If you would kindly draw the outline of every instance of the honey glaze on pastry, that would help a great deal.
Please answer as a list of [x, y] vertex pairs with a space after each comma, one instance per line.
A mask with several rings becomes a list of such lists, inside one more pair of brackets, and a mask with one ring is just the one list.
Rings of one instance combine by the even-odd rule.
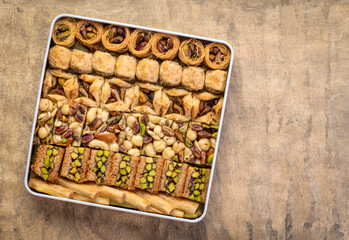
[[93, 69], [95, 70], [97, 74], [99, 74], [103, 76], [110, 76], [114, 75], [115, 71], [115, 67], [116, 61], [115, 57], [110, 54], [106, 52], [96, 51], [93, 55]]
[[49, 63], [53, 68], [65, 70], [69, 69], [72, 53], [68, 48], [57, 45], [51, 48], [50, 48], [48, 56]]
[[119, 55], [121, 56], [117, 57], [116, 64], [116, 75], [121, 78], [129, 82], [133, 81], [135, 78], [137, 64], [137, 60], [135, 57], [128, 55]]
[[72, 55], [70, 66], [71, 69], [79, 73], [91, 73], [93, 70], [92, 63], [92, 59], [93, 55], [90, 53], [85, 52], [77, 49], [74, 49]]
[[210, 70], [206, 72], [205, 83], [205, 87], [206, 89], [215, 93], [223, 93], [225, 89], [227, 77], [227, 73], [226, 71], [218, 70]]
[[162, 87], [148, 83], [138, 83], [136, 89], [136, 93], [132, 99], [132, 110], [137, 112], [151, 114], [156, 115], [160, 115], [161, 110], [162, 106]]
[[149, 56], [151, 53], [151, 46], [150, 41], [154, 33], [145, 30], [139, 29], [137, 29], [132, 32], [129, 43], [129, 51], [134, 55], [137, 57], [142, 58]]
[[103, 33], [103, 27], [101, 23], [90, 21], [84, 20], [80, 20], [77, 25], [76, 33], [76, 37], [79, 41], [82, 44], [86, 46], [92, 45], [97, 43], [101, 40]]
[[73, 46], [75, 42], [76, 28], [76, 23], [74, 19], [70, 18], [64, 18], [57, 20], [54, 26], [52, 34], [52, 38], [55, 44], [67, 47], [69, 47]]
[[129, 28], [119, 26], [111, 25], [106, 28], [106, 29], [102, 37], [102, 43], [105, 48], [111, 51], [122, 53], [126, 52], [128, 49], [128, 45], [130, 38], [130, 32]]
[[223, 97], [219, 95], [214, 94], [207, 92], [203, 92], [194, 94], [193, 95], [192, 118], [196, 121], [201, 123], [212, 124], [217, 124], [219, 121], [223, 104]]
[[177, 55], [179, 47], [180, 42], [178, 37], [173, 35], [162, 33], [156, 33], [151, 40], [152, 52], [156, 57], [162, 60], [173, 60]]
[[156, 60], [148, 59], [143, 59], [139, 61], [137, 66], [136, 73], [137, 78], [141, 81], [155, 83], [158, 81], [159, 75], [159, 64]]
[[177, 86], [180, 84], [182, 76], [182, 67], [177, 63], [173, 61], [164, 61], [161, 63], [160, 70], [160, 82], [165, 85], [168, 86]]
[[170, 88], [163, 91], [162, 102], [162, 116], [163, 116], [172, 120], [181, 121], [186, 121], [190, 120], [191, 116], [192, 106], [192, 96], [191, 92], [188, 91], [183, 89], [174, 88]]
[[216, 70], [219, 69], [224, 69], [229, 65], [230, 61], [231, 54], [230, 51], [227, 46], [224, 45], [219, 43], [211, 43], [206, 46], [205, 47], [205, 64], [209, 67]]
[[184, 87], [190, 90], [197, 91], [202, 90], [204, 86], [205, 74], [205, 70], [199, 67], [188, 67], [183, 70], [182, 80], [181, 82]]
[[203, 45], [199, 40], [193, 39], [188, 39], [184, 41], [180, 44], [179, 51], [179, 59], [180, 59], [182, 63], [193, 66], [199, 66], [202, 62], [204, 59], [205, 54]]

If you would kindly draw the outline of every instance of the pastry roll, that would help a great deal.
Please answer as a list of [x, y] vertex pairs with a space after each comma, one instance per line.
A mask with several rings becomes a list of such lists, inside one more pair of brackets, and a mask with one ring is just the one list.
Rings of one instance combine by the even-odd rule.
[[96, 51], [93, 55], [93, 68], [96, 72], [96, 73], [101, 75], [104, 76], [110, 76], [114, 75], [115, 71], [115, 67], [116, 63], [115, 57], [114, 57], [110, 54], [106, 52]]
[[64, 153], [64, 148], [48, 145], [40, 145], [36, 150], [35, 155], [35, 159], [33, 164], [31, 167], [32, 171], [38, 175], [46, 181], [54, 182], [57, 179], [59, 170], [60, 168]]
[[181, 62], [187, 65], [195, 66], [199, 66], [202, 62], [204, 59], [205, 53], [203, 44], [199, 40], [193, 39], [187, 39], [182, 42], [179, 48], [179, 58]]
[[66, 149], [64, 159], [62, 164], [62, 168], [60, 172], [60, 176], [67, 178], [72, 181], [74, 181], [80, 183], [86, 181], [86, 175], [88, 168], [88, 163], [90, 156], [91, 149], [82, 147], [76, 147], [68, 146]]
[[209, 169], [193, 167], [190, 166], [188, 169], [184, 190], [182, 196], [183, 197], [203, 203], [205, 203], [206, 199], [210, 176], [211, 170]]
[[180, 42], [178, 37], [177, 36], [164, 33], [157, 33], [152, 37], [151, 41], [152, 53], [158, 58], [162, 60], [173, 60], [177, 55], [179, 48], [179, 46]]
[[102, 43], [104, 47], [110, 51], [121, 53], [125, 53], [128, 49], [128, 45], [130, 38], [130, 32], [129, 28], [120, 26], [110, 25], [106, 28], [106, 29], [102, 37]]
[[69, 69], [72, 53], [68, 48], [57, 45], [51, 48], [50, 48], [48, 56], [49, 63], [53, 68], [65, 70]]
[[82, 130], [85, 120], [87, 109], [86, 107], [73, 101], [68, 100], [59, 108], [56, 114], [56, 117], [54, 125], [54, 133], [52, 138], [49, 144], [53, 144], [62, 146], [66, 146], [70, 145], [75, 146], [80, 146], [81, 140], [81, 136]]
[[77, 49], [74, 49], [72, 55], [70, 66], [71, 69], [79, 73], [90, 73], [93, 71], [92, 64], [92, 59], [93, 55], [90, 53], [85, 52]]
[[173, 61], [164, 61], [161, 63], [160, 70], [160, 82], [165, 85], [168, 86], [177, 86], [181, 83], [182, 75], [182, 67], [177, 63]]
[[205, 87], [206, 89], [215, 93], [223, 93], [225, 89], [227, 77], [227, 73], [226, 71], [218, 70], [210, 70], [206, 72], [205, 81]]
[[153, 83], [155, 83], [158, 81], [159, 75], [159, 69], [160, 67], [158, 62], [154, 60], [150, 59], [143, 59], [139, 61], [137, 66], [136, 73], [137, 78], [141, 81]]
[[203, 69], [199, 67], [188, 67], [183, 70], [182, 78], [182, 82], [181, 82], [184, 87], [190, 90], [196, 91], [201, 90], [202, 90], [204, 86], [205, 74], [204, 69]]
[[171, 88], [163, 91], [162, 102], [162, 116], [169, 119], [180, 121], [188, 121], [191, 119], [192, 103], [192, 95], [189, 91], [182, 89]]
[[231, 55], [230, 51], [227, 46], [224, 45], [220, 43], [211, 43], [205, 46], [205, 56], [204, 60], [206, 65], [210, 68], [217, 70], [219, 69], [223, 70], [223, 69], [227, 68], [230, 62]]
[[62, 18], [58, 20], [57, 20], [54, 26], [52, 34], [52, 38], [55, 44], [63, 46], [68, 48], [73, 46], [75, 42], [76, 28], [76, 23], [74, 19], [70, 18]]
[[208, 92], [203, 92], [201, 93], [193, 94], [193, 95], [192, 118], [196, 120], [195, 121], [203, 123], [212, 124], [216, 124], [219, 122], [223, 103], [223, 97], [218, 95], [213, 94]]
[[163, 173], [162, 174], [160, 188], [159, 190], [165, 192], [170, 195], [177, 197], [181, 197], [183, 190], [185, 182], [188, 165], [184, 163], [179, 163], [168, 160], [167, 159], [164, 163]]
[[76, 34], [76, 38], [78, 39], [81, 44], [89, 47], [92, 45], [99, 43], [102, 37], [103, 33], [103, 26], [101, 23], [85, 20], [80, 20], [77, 24]]
[[122, 80], [118, 78], [111, 78], [113, 79], [108, 79], [104, 84], [102, 88], [100, 107], [109, 111], [127, 112], [130, 111], [130, 107], [132, 100], [131, 98], [133, 94], [132, 84], [129, 83]]
[[136, 71], [137, 65], [137, 60], [135, 57], [128, 55], [120, 55], [116, 60], [116, 75], [120, 78], [126, 81], [130, 82], [134, 80], [135, 78]]
[[138, 167], [135, 183], [135, 187], [149, 192], [155, 194], [157, 194], [159, 189], [162, 172], [164, 161], [164, 160], [160, 158], [142, 157], [141, 158]]
[[98, 184], [104, 184], [107, 178], [106, 174], [112, 166], [112, 162], [111, 160], [113, 157], [114, 153], [110, 151], [106, 150], [91, 150], [91, 155], [88, 161], [87, 166], [88, 164], [88, 169], [86, 175], [86, 181], [93, 181], [97, 183]]
[[128, 48], [130, 52], [135, 56], [139, 58], [143, 58], [149, 56], [151, 53], [151, 46], [150, 42], [154, 33], [152, 32], [141, 29], [137, 29], [132, 32], [130, 39]]
[[132, 99], [132, 101], [131, 110], [136, 112], [156, 115], [160, 115], [162, 106], [162, 87], [148, 83], [138, 83], [136, 86], [135, 93]]
[[57, 107], [57, 103], [55, 103], [49, 100], [50, 99], [41, 98], [40, 100], [39, 107], [39, 111], [37, 119], [38, 124], [35, 130], [35, 134], [34, 143], [41, 144], [48, 144], [50, 140], [52, 137], [52, 133], [54, 118], [58, 109]]

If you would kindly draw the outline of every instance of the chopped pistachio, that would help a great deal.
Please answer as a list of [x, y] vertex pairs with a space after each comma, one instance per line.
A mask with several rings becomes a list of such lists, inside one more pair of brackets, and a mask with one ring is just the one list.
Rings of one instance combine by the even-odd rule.
[[168, 186], [168, 190], [171, 192], [173, 192], [175, 188], [175, 187], [174, 183], [170, 183]]
[[104, 173], [105, 171], [106, 170], [104, 164], [101, 168], [101, 172]]
[[146, 183], [146, 178], [144, 177], [143, 176], [140, 180], [141, 183]]
[[146, 170], [150, 171], [152, 168], [152, 164], [147, 164], [145, 168], [146, 168]]
[[41, 171], [43, 174], [47, 174], [48, 173], [47, 169], [43, 167], [42, 169], [41, 167]]
[[167, 171], [166, 174], [166, 176], [170, 177], [172, 175], [172, 171]]
[[126, 167], [126, 162], [125, 161], [121, 161], [120, 164], [120, 168], [122, 169]]
[[73, 152], [78, 153], [78, 149], [79, 148], [75, 147], [73, 148]]
[[103, 154], [103, 150], [98, 150], [97, 155], [99, 157], [101, 157]]
[[78, 154], [74, 152], [72, 154], [71, 152], [71, 156], [74, 160], [75, 159], [78, 157]]
[[101, 168], [103, 164], [102, 161], [99, 161], [97, 164], [98, 168]]
[[156, 174], [155, 170], [151, 170], [149, 173], [149, 176], [155, 176]]
[[79, 153], [82, 154], [84, 153], [84, 148], [83, 147], [79, 147], [78, 150]]
[[126, 170], [129, 174], [131, 171], [131, 166], [126, 166]]
[[120, 172], [121, 175], [126, 175], [127, 174], [125, 169], [121, 169]]

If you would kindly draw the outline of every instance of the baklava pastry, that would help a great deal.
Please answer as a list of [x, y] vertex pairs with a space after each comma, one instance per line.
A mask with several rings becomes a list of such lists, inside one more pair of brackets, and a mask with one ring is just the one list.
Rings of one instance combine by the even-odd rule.
[[162, 106], [162, 87], [148, 83], [138, 83], [136, 88], [136, 92], [138, 88], [138, 92], [133, 96], [132, 103], [131, 110], [136, 112], [156, 115], [160, 115]]
[[227, 68], [230, 62], [231, 55], [230, 51], [227, 46], [224, 45], [220, 43], [211, 43], [205, 46], [205, 60], [204, 58], [205, 63], [208, 67], [216, 70], [220, 69], [221, 70]]
[[177, 63], [173, 61], [164, 61], [161, 63], [160, 70], [160, 82], [165, 85], [168, 86], [177, 86], [181, 83], [182, 75], [182, 67]]
[[38, 124], [35, 130], [35, 134], [34, 143], [39, 144], [48, 144], [50, 140], [52, 137], [52, 132], [54, 120], [54, 118], [58, 109], [57, 107], [57, 103], [55, 103], [49, 100], [49, 99], [42, 98], [40, 99], [39, 108], [39, 113], [37, 118], [37, 122]]
[[215, 93], [223, 93], [225, 89], [227, 78], [227, 73], [226, 71], [218, 70], [208, 70], [210, 71], [206, 71], [205, 82], [205, 89]]
[[135, 56], [139, 58], [141, 58], [148, 57], [151, 53], [151, 46], [150, 42], [154, 33], [152, 32], [141, 29], [137, 29], [132, 32], [130, 39], [128, 48], [130, 52]]
[[104, 184], [107, 178], [106, 174], [110, 167], [111, 169], [112, 167], [112, 160], [114, 153], [110, 151], [106, 150], [91, 150], [91, 155], [88, 161], [88, 169], [86, 175], [86, 180], [89, 181], [93, 181], [97, 183], [98, 184]]
[[210, 175], [211, 171], [210, 169], [193, 167], [190, 166], [188, 169], [185, 185], [182, 196], [183, 197], [203, 203], [205, 203], [206, 199], [209, 182]]
[[158, 81], [159, 75], [159, 70], [160, 66], [158, 62], [156, 60], [148, 59], [143, 59], [138, 62], [136, 72], [137, 79], [144, 82], [156, 83]]
[[103, 27], [104, 26], [100, 23], [86, 20], [81, 20], [77, 23], [76, 36], [76, 37], [82, 45], [89, 47], [92, 45], [99, 43], [101, 39], [104, 32]]
[[179, 48], [180, 42], [178, 37], [177, 36], [164, 33], [155, 33], [151, 40], [152, 52], [156, 57], [162, 60], [173, 60], [177, 55]]
[[65, 154], [60, 173], [60, 176], [67, 178], [72, 181], [79, 183], [86, 181], [86, 175], [88, 168], [88, 162], [90, 158], [90, 155], [91, 149], [82, 147], [76, 147], [68, 146], [66, 149]]
[[104, 82], [104, 78], [99, 76], [86, 74], [83, 74], [79, 76], [79, 98], [75, 99], [75, 101], [86, 106], [91, 107], [96, 107], [99, 105], [101, 96], [101, 90], [103, 86]]
[[47, 97], [54, 101], [58, 102], [62, 102], [68, 98], [74, 99], [74, 98], [78, 97], [78, 87], [77, 76], [73, 74], [56, 69], [48, 69], [45, 76], [43, 89], [43, 93], [44, 97]]
[[149, 192], [155, 194], [157, 194], [159, 189], [164, 161], [163, 159], [159, 158], [145, 157], [141, 157], [138, 167], [135, 183], [135, 187]]
[[181, 197], [184, 187], [188, 165], [184, 163], [178, 163], [173, 161], [167, 160], [164, 163], [163, 171], [161, 179], [160, 189], [158, 190], [165, 192], [170, 195], [173, 196], [177, 197]]
[[93, 61], [92, 59], [93, 64], [93, 68], [96, 72], [98, 74], [106, 77], [114, 75], [115, 71], [116, 60], [115, 57], [110, 54], [106, 52], [96, 51], [93, 55]]
[[196, 121], [201, 123], [212, 124], [217, 124], [219, 121], [223, 104], [223, 97], [218, 95], [213, 94], [208, 92], [204, 92], [200, 93], [194, 93], [193, 96], [192, 117]]
[[119, 53], [123, 53], [127, 51], [128, 49], [128, 44], [130, 40], [130, 32], [129, 28], [120, 26], [110, 25], [105, 29], [105, 31], [102, 37], [102, 43], [104, 47], [110, 51], [111, 51]]
[[58, 20], [57, 20], [54, 26], [52, 34], [52, 38], [55, 44], [70, 48], [74, 45], [75, 41], [76, 31], [76, 23], [74, 19], [70, 18], [62, 18]]
[[59, 170], [60, 168], [64, 153], [64, 148], [48, 145], [40, 145], [36, 150], [35, 155], [35, 159], [33, 164], [31, 167], [32, 171], [41, 177], [46, 181], [54, 182], [57, 179]]
[[65, 47], [64, 47], [57, 45], [53, 46], [55, 47], [50, 48], [48, 56], [49, 63], [53, 68], [58, 69], [65, 70], [69, 69], [70, 64], [71, 60], [72, 54], [71, 50]]
[[183, 70], [182, 79], [181, 84], [182, 82], [182, 86], [190, 90], [197, 91], [202, 90], [204, 86], [205, 76], [205, 72], [203, 68], [197, 67], [188, 67]]
[[162, 116], [169, 119], [179, 121], [189, 121], [191, 118], [192, 105], [192, 101], [193, 101], [191, 92], [187, 91], [188, 90], [174, 88], [170, 88], [163, 91], [162, 100]]
[[118, 78], [112, 78], [105, 81], [105, 82], [102, 88], [101, 97], [100, 107], [109, 111], [127, 112], [130, 111], [130, 106], [132, 102], [132, 96], [135, 88], [131, 88], [132, 86], [133, 85], [129, 83]]
[[72, 55], [71, 61], [70, 64], [70, 68], [76, 72], [84, 74], [89, 73], [91, 73], [93, 70], [92, 61], [93, 55], [90, 53], [86, 52], [76, 49], [74, 49]]
[[135, 79], [136, 70], [137, 66], [137, 59], [134, 57], [130, 55], [120, 55], [116, 60], [116, 75], [120, 78], [126, 81], [131, 82]]
[[181, 62], [187, 65], [194, 66], [199, 66], [202, 62], [204, 60], [205, 54], [205, 50], [203, 45], [199, 40], [193, 39], [187, 39], [182, 42], [179, 48], [179, 58]]

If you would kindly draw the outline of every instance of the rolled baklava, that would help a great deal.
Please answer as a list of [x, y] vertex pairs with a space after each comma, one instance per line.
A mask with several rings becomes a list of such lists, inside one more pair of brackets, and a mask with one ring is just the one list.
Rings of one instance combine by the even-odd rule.
[[156, 57], [162, 60], [173, 60], [177, 55], [179, 48], [180, 42], [178, 37], [177, 36], [164, 33], [156, 33], [152, 38], [151, 40], [152, 52]]
[[181, 83], [183, 87], [184, 87], [190, 90], [197, 91], [202, 90], [204, 86], [205, 76], [205, 72], [203, 68], [197, 67], [188, 67], [183, 70], [182, 79]]
[[96, 72], [98, 74], [104, 76], [111, 76], [115, 74], [115, 69], [116, 61], [115, 57], [110, 54], [106, 52], [96, 51], [93, 55], [93, 61], [92, 59], [93, 64], [93, 68]]
[[66, 70], [69, 69], [70, 64], [72, 56], [72, 54], [71, 50], [65, 47], [60, 46], [58, 45], [53, 46], [55, 47], [50, 48], [48, 56], [49, 65], [56, 69]]
[[104, 26], [100, 23], [86, 20], [81, 20], [77, 23], [76, 36], [76, 37], [82, 45], [89, 47], [92, 45], [99, 43], [101, 39], [104, 32], [103, 27]]
[[105, 29], [105, 31], [102, 37], [102, 43], [104, 47], [110, 51], [121, 53], [127, 52], [128, 48], [128, 44], [130, 40], [130, 32], [129, 28], [120, 26], [110, 25]]
[[160, 70], [160, 82], [165, 85], [168, 86], [177, 86], [181, 83], [182, 75], [182, 67], [177, 63], [173, 61], [164, 61], [161, 63]]
[[116, 75], [120, 78], [126, 81], [131, 82], [135, 79], [136, 70], [137, 66], [137, 60], [135, 57], [128, 55], [121, 55], [117, 57], [116, 62]]
[[226, 71], [218, 70], [208, 70], [210, 71], [206, 71], [205, 82], [205, 88], [210, 91], [216, 93], [223, 93], [225, 89], [227, 78], [227, 73]]
[[158, 81], [159, 75], [159, 70], [160, 66], [158, 62], [156, 60], [148, 59], [143, 59], [138, 62], [136, 70], [136, 75], [139, 80], [145, 82], [155, 83]]
[[82, 74], [90, 73], [93, 71], [93, 67], [92, 62], [93, 55], [90, 53], [86, 52], [76, 49], [74, 49], [72, 55], [71, 61], [70, 64], [70, 68], [75, 71], [79, 73], [84, 73]]
[[205, 50], [203, 45], [199, 40], [193, 39], [187, 39], [182, 42], [179, 48], [179, 58], [181, 62], [187, 65], [194, 66], [199, 66], [202, 62], [204, 60], [205, 54]]
[[141, 29], [137, 29], [132, 32], [129, 43], [129, 51], [135, 56], [139, 58], [143, 58], [149, 56], [151, 53], [151, 46], [150, 42], [154, 33], [152, 32]]
[[74, 19], [70, 18], [62, 18], [58, 20], [57, 20], [54, 26], [52, 34], [52, 38], [55, 44], [63, 46], [68, 48], [73, 46], [75, 42], [76, 30], [76, 23]]
[[230, 51], [227, 46], [224, 45], [220, 43], [211, 43], [205, 46], [205, 64], [210, 68], [217, 70], [219, 69], [222, 70], [228, 67], [230, 60], [231, 55]]

